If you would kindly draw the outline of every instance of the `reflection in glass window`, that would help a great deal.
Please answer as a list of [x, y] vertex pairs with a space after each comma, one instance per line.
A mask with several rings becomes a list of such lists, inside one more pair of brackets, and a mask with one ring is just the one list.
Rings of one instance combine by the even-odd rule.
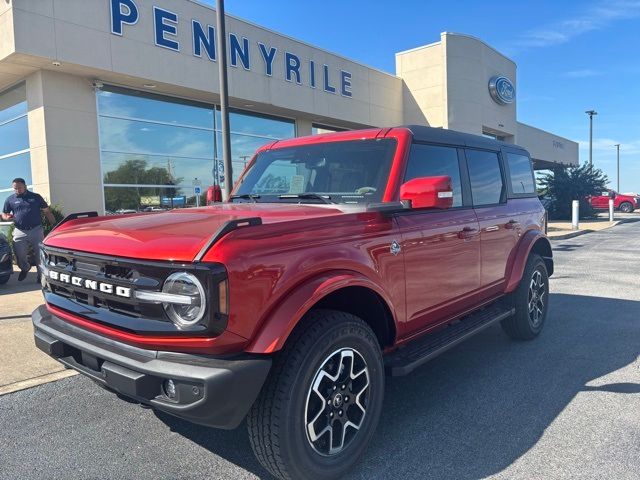
[[[131, 213], [143, 211], [159, 211], [177, 208], [192, 207], [196, 205], [196, 199], [192, 188], [182, 188], [170, 186], [160, 187], [142, 187], [138, 186], [126, 187], [122, 187], [104, 186], [105, 204], [106, 214]], [[206, 192], [203, 192], [200, 197], [200, 205], [206, 205]]]
[[337, 132], [346, 131], [347, 129], [340, 128], [317, 124], [312, 124], [312, 135], [322, 134], [327, 133], [333, 133]]
[[200, 107], [183, 103], [172, 102], [162, 97], [129, 95], [111, 91], [98, 91], [98, 103], [100, 115], [120, 118], [143, 119], [163, 123], [213, 129], [214, 125], [212, 109], [201, 106]]
[[0, 191], [4, 198], [13, 193], [10, 181], [17, 177], [23, 177], [29, 186], [32, 182], [29, 147], [26, 92], [25, 83], [0, 93]]
[[30, 163], [30, 154], [27, 152], [20, 154], [7, 157], [0, 159], [0, 190], [11, 188], [13, 179], [19, 177], [24, 178], [27, 185], [31, 185], [32, 181]]
[[4, 92], [0, 93], [0, 125], [27, 114], [26, 87], [24, 83], [22, 83]]
[[499, 203], [503, 197], [504, 186], [497, 153], [485, 151], [466, 149], [466, 154], [471, 185], [474, 206], [490, 205]]
[[[205, 192], [210, 185], [222, 185], [224, 181], [222, 157], [221, 135], [216, 127], [216, 119], [220, 116], [215, 107], [151, 94], [113, 89], [98, 92], [99, 121], [103, 178], [105, 189], [105, 201], [108, 210], [148, 208], [139, 199], [154, 196], [138, 194], [142, 188], [158, 190], [162, 187], [170, 187], [187, 193], [193, 189], [193, 182], [197, 177]], [[230, 115], [232, 164], [234, 181], [239, 177], [245, 166], [259, 147], [274, 140], [295, 136], [295, 125], [293, 121], [233, 110]], [[186, 202], [174, 201], [170, 202], [174, 208], [189, 205], [188, 196]], [[159, 202], [155, 208], [163, 208], [164, 204]], [[137, 185], [136, 189], [122, 185]]]
[[507, 153], [507, 158], [512, 192], [516, 194], [530, 194], [535, 193], [535, 186], [532, 173], [532, 168], [530, 159], [525, 155]]
[[212, 177], [212, 162], [202, 159], [194, 159], [179, 157], [103, 152], [102, 157], [103, 178], [104, 184], [140, 184], [153, 185], [182, 184], [191, 185], [194, 179], [204, 180]]
[[100, 120], [101, 149], [104, 151], [125, 152], [193, 157], [209, 159], [213, 158], [213, 131], [208, 131], [183, 127], [154, 124], [141, 121], [134, 121], [107, 117]]
[[[232, 133], [237, 133], [253, 135], [274, 139], [281, 139], [295, 137], [295, 124], [293, 120], [288, 120], [274, 117], [235, 110], [231, 110], [229, 114], [230, 129]], [[221, 119], [220, 109], [216, 109], [216, 128], [220, 131]]]
[[436, 176], [448, 176], [451, 178], [453, 190], [453, 207], [462, 206], [462, 192], [460, 170], [457, 150], [456, 148], [417, 144], [412, 144], [410, 155], [404, 180], [405, 182], [414, 178]]

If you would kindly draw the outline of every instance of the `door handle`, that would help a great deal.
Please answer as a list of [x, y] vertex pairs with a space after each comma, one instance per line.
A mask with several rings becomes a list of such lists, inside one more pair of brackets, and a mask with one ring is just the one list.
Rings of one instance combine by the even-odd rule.
[[510, 220], [505, 226], [506, 229], [515, 229], [520, 227], [520, 223], [518, 221], [514, 220]]
[[458, 238], [463, 239], [468, 239], [472, 238], [478, 234], [478, 230], [474, 228], [470, 227], [465, 227], [460, 231], [458, 233]]

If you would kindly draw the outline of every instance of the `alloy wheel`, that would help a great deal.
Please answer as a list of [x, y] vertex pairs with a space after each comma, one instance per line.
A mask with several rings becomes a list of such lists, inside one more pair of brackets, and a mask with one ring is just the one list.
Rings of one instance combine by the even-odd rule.
[[362, 426], [366, 416], [370, 390], [369, 370], [364, 358], [357, 350], [350, 348], [343, 348], [330, 354], [315, 373], [307, 395], [305, 410], [305, 426], [308, 442], [315, 452], [323, 456], [331, 456], [341, 453], [353, 440]]

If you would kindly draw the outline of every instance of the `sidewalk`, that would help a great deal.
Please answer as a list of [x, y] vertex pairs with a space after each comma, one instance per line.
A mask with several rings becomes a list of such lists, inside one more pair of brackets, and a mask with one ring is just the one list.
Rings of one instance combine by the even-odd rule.
[[573, 230], [570, 221], [549, 221], [548, 226], [548, 231], [547, 236], [552, 240], [561, 240], [570, 238], [591, 232], [602, 230], [616, 226], [617, 224], [632, 221], [640, 221], [640, 212], [636, 213], [625, 214], [616, 212], [613, 223], [609, 221], [608, 213], [604, 214], [599, 214], [597, 219], [585, 221], [579, 221], [579, 230]]
[[36, 348], [33, 339], [33, 328], [31, 324], [30, 314], [37, 306], [43, 303], [41, 288], [36, 282], [36, 273], [34, 267], [23, 282], [17, 282], [17, 271], [10, 279], [7, 284], [0, 285], [0, 395], [20, 390], [76, 374], [75, 371], [65, 369], [63, 365], [48, 356]]

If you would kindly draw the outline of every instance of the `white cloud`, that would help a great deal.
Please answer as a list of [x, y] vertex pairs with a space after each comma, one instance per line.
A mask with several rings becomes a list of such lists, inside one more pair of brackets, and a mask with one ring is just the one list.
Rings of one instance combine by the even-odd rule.
[[524, 33], [513, 43], [516, 49], [554, 46], [567, 42], [578, 36], [594, 31], [601, 30], [608, 27], [616, 21], [632, 19], [640, 16], [640, 0], [616, 0], [608, 2], [600, 2], [589, 7], [580, 15], [534, 29]]

